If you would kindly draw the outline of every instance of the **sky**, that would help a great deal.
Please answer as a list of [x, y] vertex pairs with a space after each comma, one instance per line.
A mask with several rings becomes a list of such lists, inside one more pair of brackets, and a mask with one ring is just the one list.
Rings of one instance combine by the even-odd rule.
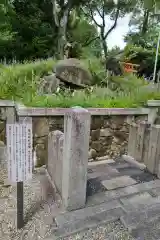
[[[117, 27], [115, 28], [109, 36], [107, 41], [108, 45], [109, 50], [110, 49], [114, 47], [114, 46], [118, 46], [123, 49], [125, 46], [125, 44], [123, 40], [124, 35], [126, 35], [129, 30], [129, 25], [128, 27], [130, 17], [131, 16], [127, 15], [123, 18], [118, 19]], [[106, 31], [113, 25], [113, 21], [112, 21], [108, 18], [106, 16], [106, 26], [108, 23], [108, 28], [107, 26]], [[101, 23], [101, 19], [97, 16], [96, 18], [97, 22]]]

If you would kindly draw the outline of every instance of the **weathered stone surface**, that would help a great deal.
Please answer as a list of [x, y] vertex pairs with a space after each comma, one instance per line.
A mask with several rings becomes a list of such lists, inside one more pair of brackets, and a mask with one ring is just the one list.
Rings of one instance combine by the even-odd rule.
[[130, 231], [131, 231], [139, 226], [143, 226], [157, 218], [157, 219], [159, 218], [160, 210], [160, 203], [158, 204], [152, 205], [147, 208], [144, 211], [142, 208], [142, 211], [135, 211], [135, 209], [133, 209], [132, 213], [131, 211], [127, 214], [121, 217], [121, 220], [125, 227]]
[[85, 208], [70, 212], [67, 212], [63, 214], [58, 215], [55, 219], [56, 223], [57, 223], [58, 227], [62, 228], [65, 224], [70, 224], [75, 222], [76, 221], [84, 221], [82, 220], [88, 219], [92, 217], [96, 217], [99, 214], [101, 214], [109, 210], [116, 209], [121, 207], [120, 203], [116, 200], [114, 200], [114, 201], [101, 204], [96, 206], [90, 207]]
[[145, 225], [132, 230], [131, 232], [132, 236], [136, 239], [140, 239], [141, 240], [141, 239], [150, 240], [155, 240], [159, 239], [160, 233], [160, 223], [158, 219], [154, 220], [153, 222], [145, 223]]
[[61, 194], [62, 192], [62, 170], [63, 166], [62, 162], [63, 154], [63, 148], [62, 150], [63, 144], [63, 134], [62, 132], [57, 130], [50, 133], [48, 139], [48, 157], [47, 166], [47, 170], [51, 178], [51, 179], [59, 191]]
[[47, 94], [51, 94], [55, 93], [57, 89], [60, 85], [60, 80], [57, 78], [56, 78], [55, 74], [51, 74], [53, 75], [44, 76], [40, 81], [38, 89], [38, 94], [41, 95]]
[[88, 157], [89, 144], [90, 122], [90, 113], [86, 109], [80, 108], [73, 108], [65, 115], [64, 134], [64, 150], [63, 159], [62, 182], [62, 199], [64, 207], [69, 210], [74, 210], [85, 206], [86, 198], [87, 175]]
[[106, 129], [101, 129], [100, 132], [100, 136], [103, 137], [107, 137], [112, 136], [112, 132], [111, 132], [110, 128], [104, 128]]
[[151, 192], [154, 196], [160, 196], [160, 187], [158, 188], [152, 189]]
[[48, 136], [49, 132], [49, 127], [48, 122], [46, 118], [42, 117], [43, 118], [33, 118], [33, 133], [35, 137], [39, 137]]
[[147, 166], [148, 171], [154, 174], [157, 174], [159, 170], [159, 166], [160, 162], [159, 163], [160, 148], [156, 147], [160, 145], [160, 126], [158, 125], [153, 125], [151, 128], [149, 144], [148, 149], [148, 160], [146, 164]]
[[37, 166], [44, 166], [42, 165], [46, 164], [48, 151], [47, 147], [47, 143], [49, 131], [49, 127], [48, 122], [46, 118], [42, 117], [43, 118], [34, 118], [33, 121], [33, 133], [34, 139], [33, 146], [35, 150], [36, 154], [36, 160]]
[[136, 147], [135, 152], [135, 156], [134, 156], [137, 161], [139, 162], [143, 162], [143, 158], [141, 157], [143, 157], [144, 143], [145, 134], [146, 124], [144, 123], [139, 123], [138, 126], [137, 132]]
[[64, 226], [58, 229], [53, 233], [57, 236], [64, 237], [72, 235], [70, 234], [75, 234], [76, 232], [83, 231], [92, 227], [95, 227], [101, 223], [106, 223], [116, 221], [123, 215], [123, 211], [121, 207], [120, 207], [109, 210], [106, 210], [99, 213], [98, 211], [95, 215], [90, 216], [85, 214], [85, 218], [81, 220], [76, 220], [62, 225]]
[[57, 76], [59, 76], [63, 78], [69, 82], [71, 82], [79, 84], [91, 84], [92, 76], [88, 69], [84, 65], [80, 60], [72, 58], [69, 59], [61, 60], [54, 66], [54, 70], [53, 70]]
[[138, 125], [136, 124], [131, 124], [130, 127], [129, 132], [128, 147], [128, 155], [129, 155], [134, 158], [135, 158], [136, 146], [137, 137]]
[[112, 179], [104, 181], [102, 181], [102, 183], [105, 187], [105, 188], [109, 190], [116, 189], [120, 187], [124, 187], [132, 185], [137, 183], [136, 181], [128, 176], [123, 176], [119, 177], [113, 178]]
[[153, 197], [147, 192], [143, 192], [145, 193], [138, 194], [124, 198], [120, 199], [121, 201], [124, 205], [133, 204], [139, 204], [144, 203], [142, 202], [150, 199], [150, 198], [152, 199]]
[[140, 197], [136, 199], [131, 200], [131, 198], [129, 202], [125, 201], [124, 208], [127, 213], [131, 212], [135, 211], [133, 212], [138, 212], [146, 210], [150, 207], [154, 206], [155, 205], [160, 204], [160, 198], [158, 197], [146, 196], [146, 198], [141, 197], [140, 199]]
[[88, 158], [91, 159], [95, 160], [96, 159], [98, 155], [96, 150], [94, 149], [90, 149], [88, 153], [89, 157], [88, 155]]
[[[76, 233], [72, 235], [70, 234], [65, 234], [65, 237], [62, 239], [64, 240], [72, 239], [85, 240], [108, 240], [115, 239], [119, 240], [122, 239], [129, 240], [133, 240], [133, 238], [124, 227], [120, 221], [116, 221], [107, 223], [101, 223], [96, 226], [90, 227], [92, 226], [90, 226], [84, 230]], [[53, 235], [46, 239], [47, 240], [53, 240], [54, 238], [54, 233]], [[61, 239], [63, 238], [59, 238]]]
[[95, 150], [99, 152], [101, 149], [101, 145], [100, 141], [92, 141], [91, 146], [92, 149], [97, 149]]
[[100, 136], [100, 129], [95, 129], [97, 130], [92, 130], [91, 133], [91, 140], [94, 141], [98, 140]]
[[[127, 154], [127, 144], [128, 140], [129, 126], [126, 122], [126, 116], [121, 115], [123, 116], [117, 117], [119, 116], [91, 116], [90, 136], [90, 140], [89, 145], [90, 145], [90, 149], [94, 149], [96, 152], [97, 157], [102, 157], [100, 156], [108, 155], [109, 158], [115, 158], [123, 154]], [[47, 125], [49, 125], [49, 132], [57, 130], [64, 131], [64, 117], [62, 116], [56, 116], [52, 117], [49, 117], [46, 122]], [[99, 137], [101, 129], [103, 131], [107, 128], [109, 132], [110, 130], [111, 136], [105, 137], [100, 136]], [[44, 142], [44, 138], [40, 138], [36, 137], [34, 143], [35, 145], [39, 143], [43, 143]], [[44, 122], [43, 118], [39, 118], [35, 117], [37, 118], [33, 118], [33, 124], [36, 125], [36, 122], [42, 121], [44, 124]], [[40, 127], [37, 128], [40, 129], [40, 131], [35, 131], [40, 133], [41, 130], [41, 126], [43, 130], [43, 123], [42, 125], [40, 123]], [[142, 120], [146, 117], [145, 116], [140, 118], [142, 122]], [[48, 132], [47, 127], [46, 129], [46, 133]], [[93, 160], [97, 159], [95, 157]]]
[[104, 179], [108, 179], [118, 176], [119, 174], [118, 170], [112, 167], [107, 165], [108, 164], [97, 164], [95, 167], [94, 165], [89, 167], [88, 169], [89, 171], [88, 175], [88, 179], [97, 178], [97, 176], [100, 180]]
[[47, 159], [47, 155], [46, 151], [45, 146], [42, 142], [41, 144], [39, 143], [35, 145], [37, 146], [35, 148], [36, 158], [36, 166], [34, 167], [40, 167], [44, 165], [45, 164], [46, 164]]
[[103, 164], [101, 165], [106, 164], [112, 164], [116, 162], [112, 159], [107, 159], [106, 157], [106, 159], [102, 157], [103, 158], [99, 157], [101, 158], [98, 158], [96, 162], [90, 162], [89, 161], [88, 166], [95, 166], [100, 165]]
[[143, 192], [150, 191], [157, 188], [160, 188], [160, 180], [154, 180], [149, 182], [137, 184], [132, 186], [130, 186], [115, 190], [105, 192], [96, 194], [94, 196], [90, 197], [88, 197], [87, 204], [89, 206], [96, 204], [99, 204], [104, 202], [111, 201], [115, 199], [117, 199], [131, 195], [136, 194]]
[[146, 165], [145, 165], [142, 163], [137, 162], [134, 158], [128, 155], [122, 155], [122, 157], [125, 161], [129, 163], [133, 166], [139, 168], [141, 170], [142, 170], [146, 169]]

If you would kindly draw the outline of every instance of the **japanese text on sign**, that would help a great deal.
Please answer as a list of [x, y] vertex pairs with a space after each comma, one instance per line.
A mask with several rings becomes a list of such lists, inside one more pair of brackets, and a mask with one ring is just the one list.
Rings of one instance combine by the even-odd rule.
[[9, 181], [14, 182], [18, 182], [25, 181], [32, 178], [32, 124], [21, 124], [15, 123], [17, 124], [7, 124], [6, 130], [7, 134], [7, 146], [8, 166], [8, 175]]

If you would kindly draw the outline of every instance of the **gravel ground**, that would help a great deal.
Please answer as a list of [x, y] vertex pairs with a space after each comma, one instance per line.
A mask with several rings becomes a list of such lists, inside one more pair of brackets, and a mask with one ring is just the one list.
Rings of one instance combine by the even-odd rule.
[[116, 222], [114, 222], [101, 225], [95, 228], [92, 228], [83, 232], [81, 232], [72, 236], [59, 239], [60, 240], [131, 240], [135, 239], [131, 237], [129, 233], [125, 230], [122, 224], [118, 221]]
[[[51, 193], [50, 187], [46, 180], [42, 181], [44, 177], [44, 169], [37, 170], [35, 175], [33, 175], [33, 179], [25, 184], [24, 189], [24, 206], [25, 216], [28, 222], [23, 229], [17, 231], [16, 228], [16, 187], [12, 186], [8, 187], [8, 186], [4, 187], [3, 181], [6, 176], [6, 172], [0, 167], [0, 240], [33, 240], [44, 239], [49, 236], [50, 236], [51, 232], [51, 224], [53, 228], [54, 221], [53, 217], [56, 212], [58, 206], [55, 203], [53, 198], [50, 194], [45, 193]], [[47, 184], [45, 186], [46, 192], [44, 191], [43, 184]], [[51, 195], [53, 196], [53, 191]]]
[[[54, 224], [53, 216], [57, 213], [58, 207], [55, 203], [55, 199], [60, 204], [58, 196], [51, 189], [50, 185], [44, 176], [45, 168], [37, 169], [31, 181], [27, 182], [24, 186], [24, 209], [27, 222], [23, 229], [16, 231], [16, 187], [12, 186], [4, 186], [3, 182], [6, 177], [6, 172], [0, 167], [0, 240], [33, 240], [48, 239], [53, 240], [55, 236], [51, 235]], [[61, 240], [122, 240], [134, 240], [124, 228], [120, 222], [116, 222], [114, 223], [104, 224], [95, 228], [90, 229], [73, 235], [69, 237], [61, 238]], [[52, 197], [55, 196], [55, 198]]]

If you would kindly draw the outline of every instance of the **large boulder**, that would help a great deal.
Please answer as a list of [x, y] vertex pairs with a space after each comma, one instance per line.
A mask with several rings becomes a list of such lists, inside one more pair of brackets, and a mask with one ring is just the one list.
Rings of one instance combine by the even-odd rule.
[[71, 59], [66, 59], [58, 61], [58, 62], [54, 67], [53, 71], [57, 77], [59, 77], [65, 80], [66, 81], [71, 82], [75, 84], [81, 85], [81, 84], [85, 85], [89, 85], [91, 84], [92, 76], [91, 74], [85, 65], [79, 60], [74, 58], [69, 58]]

